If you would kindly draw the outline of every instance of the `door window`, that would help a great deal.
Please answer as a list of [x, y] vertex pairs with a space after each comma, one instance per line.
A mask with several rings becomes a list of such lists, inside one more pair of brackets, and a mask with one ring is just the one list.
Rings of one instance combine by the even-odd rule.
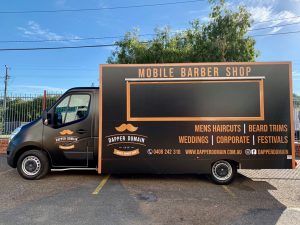
[[73, 94], [75, 95], [70, 95], [65, 98], [57, 105], [55, 109], [55, 113], [54, 118], [56, 127], [57, 126], [62, 126], [62, 125], [80, 120], [84, 118], [88, 115], [90, 99], [90, 95], [84, 94]]

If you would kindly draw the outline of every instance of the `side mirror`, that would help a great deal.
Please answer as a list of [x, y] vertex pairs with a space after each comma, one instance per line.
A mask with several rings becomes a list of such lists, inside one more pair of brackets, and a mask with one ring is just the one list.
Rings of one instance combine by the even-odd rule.
[[62, 117], [61, 113], [54, 113], [53, 120], [53, 122], [54, 126], [58, 126], [62, 124]]
[[47, 126], [48, 125], [51, 123], [51, 114], [49, 114], [45, 109], [42, 113], [42, 118], [43, 124]]

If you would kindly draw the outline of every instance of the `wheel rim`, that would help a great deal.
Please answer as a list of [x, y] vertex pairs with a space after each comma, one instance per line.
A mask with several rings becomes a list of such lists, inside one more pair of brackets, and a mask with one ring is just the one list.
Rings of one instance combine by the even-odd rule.
[[213, 176], [219, 180], [224, 181], [228, 179], [232, 176], [232, 168], [230, 164], [228, 162], [224, 161], [218, 161], [220, 162], [217, 162], [213, 165], [212, 170]]
[[40, 171], [41, 167], [41, 163], [38, 157], [34, 156], [27, 156], [27, 157], [23, 159], [22, 164], [22, 170], [26, 175], [31, 176], [35, 176]]

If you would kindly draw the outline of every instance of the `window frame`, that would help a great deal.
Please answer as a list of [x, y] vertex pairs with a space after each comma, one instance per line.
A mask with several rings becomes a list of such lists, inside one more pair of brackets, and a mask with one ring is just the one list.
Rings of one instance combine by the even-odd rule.
[[[199, 80], [195, 81], [193, 80], [189, 80], [153, 81], [136, 81], [126, 80], [126, 113], [127, 121], [142, 122], [146, 122], [150, 121], [155, 122], [181, 121], [264, 121], [265, 117], [264, 90], [264, 78], [257, 78], [255, 79], [237, 79], [215, 80]], [[163, 117], [132, 117], [131, 112], [131, 86], [136, 85], [149, 85], [153, 84], [157, 85], [164, 84], [174, 84], [197, 83], [231, 83], [229, 82], [240, 83], [246, 82], [258, 83], [259, 91], [260, 111], [260, 115], [255, 117], [243, 116], [224, 117], [222, 116], [218, 117], [214, 116], [209, 117], [199, 116], [195, 116]]]
[[[57, 125], [53, 124], [53, 127], [57, 129], [58, 128], [59, 128], [71, 125], [82, 121], [89, 117], [90, 113], [91, 104], [92, 96], [90, 93], [85, 93], [79, 92], [81, 93], [71, 92], [72, 93], [67, 93], [67, 94], [62, 96], [52, 108], [51, 110], [53, 115], [52, 118], [54, 118], [55, 111], [58, 105], [66, 98], [70, 96], [70, 98], [68, 104], [68, 108], [72, 97], [72, 95], [87, 95], [91, 98], [89, 98], [89, 102], [88, 106], [87, 115], [84, 117], [77, 120], [72, 121], [67, 123], [65, 123], [61, 125]], [[53, 119], [52, 120], [53, 122]]]

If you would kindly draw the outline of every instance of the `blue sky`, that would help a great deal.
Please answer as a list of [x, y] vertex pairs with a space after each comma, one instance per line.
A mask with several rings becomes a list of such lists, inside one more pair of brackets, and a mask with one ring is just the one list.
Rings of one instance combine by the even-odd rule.
[[[102, 44], [112, 43], [115, 39], [80, 41], [67, 41], [54, 42], [60, 40], [92, 37], [115, 36], [122, 35], [126, 32], [138, 27], [141, 33], [153, 33], [154, 28], [169, 25], [174, 31], [187, 28], [189, 22], [197, 18], [204, 22], [208, 20], [209, 6], [208, 1], [153, 7], [82, 12], [46, 13], [16, 14], [0, 14], [0, 21], [1, 27], [0, 34], [0, 48], [12, 48], [47, 47]], [[105, 63], [113, 48], [107, 47], [103, 48], [97, 48], [40, 51], [0, 52], [0, 78], [4, 77], [6, 63], [10, 68], [9, 92], [18, 94], [25, 93], [41, 93], [45, 89], [54, 92], [60, 92], [75, 86], [89, 86], [93, 83], [98, 86], [99, 64]], [[263, 1], [257, 0], [239, 1], [229, 1], [228, 3], [232, 8], [241, 3], [245, 4], [251, 13], [254, 21], [254, 28], [258, 28], [278, 25], [279, 27], [268, 29], [252, 31], [249, 35], [274, 34], [282, 32], [300, 31], [300, 0], [267, 0]], [[293, 80], [294, 92], [300, 95], [300, 32], [295, 34], [255, 37], [257, 42], [256, 47], [261, 53], [257, 61], [293, 61]], [[32, 0], [28, 1], [18, 0], [0, 1], [0, 11], [56, 10], [68, 9], [96, 8], [161, 3], [174, 2], [180, 0], [129, 0], [125, 1], [117, 0], [91, 0], [87, 1], [75, 0], [58, 0], [48, 1]], [[54, 41], [38, 43], [7, 43], [2, 41], [29, 40], [45, 40], [45, 39]], [[4, 91], [3, 81], [0, 86], [0, 92]], [[280, 25], [294, 23], [288, 26], [280, 27]]]

